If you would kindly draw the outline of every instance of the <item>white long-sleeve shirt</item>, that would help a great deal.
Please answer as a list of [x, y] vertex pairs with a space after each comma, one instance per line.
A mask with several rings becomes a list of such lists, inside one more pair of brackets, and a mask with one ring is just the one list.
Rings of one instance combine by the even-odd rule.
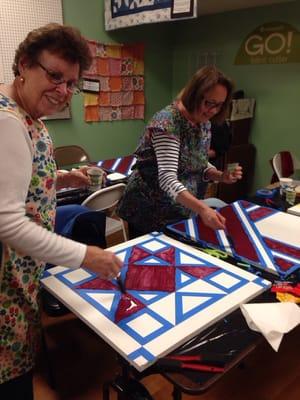
[[76, 268], [81, 265], [85, 255], [87, 246], [83, 244], [70, 240], [49, 231], [30, 220], [25, 214], [25, 203], [32, 173], [32, 144], [25, 127], [15, 116], [8, 112], [0, 111], [0, 186], [1, 190], [0, 195], [0, 241], [32, 257], [49, 263], [63, 265]]

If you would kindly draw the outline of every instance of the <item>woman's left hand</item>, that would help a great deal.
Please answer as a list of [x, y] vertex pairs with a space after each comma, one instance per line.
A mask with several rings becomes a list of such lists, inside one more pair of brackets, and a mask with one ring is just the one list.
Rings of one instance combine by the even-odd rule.
[[89, 181], [88, 176], [81, 171], [76, 169], [74, 169], [70, 171], [69, 176], [69, 180], [70, 184], [69, 187], [84, 187], [88, 185], [89, 183]]
[[[107, 176], [107, 172], [101, 168], [96, 166], [94, 167], [101, 169], [103, 172], [102, 182], [102, 186], [106, 187]], [[87, 176], [87, 170], [94, 166], [83, 166], [78, 169], [78, 170], [83, 173], [83, 174]]]
[[70, 187], [76, 188], [85, 187], [89, 184], [89, 180], [86, 174], [85, 175], [82, 171], [75, 169], [72, 170], [68, 172], [64, 172], [58, 171], [57, 174], [57, 189], [65, 188]]
[[238, 167], [237, 165], [233, 171], [231, 171], [227, 170], [222, 173], [221, 178], [221, 182], [228, 184], [236, 183], [238, 180], [242, 179], [243, 171], [242, 173], [242, 168], [239, 164]]

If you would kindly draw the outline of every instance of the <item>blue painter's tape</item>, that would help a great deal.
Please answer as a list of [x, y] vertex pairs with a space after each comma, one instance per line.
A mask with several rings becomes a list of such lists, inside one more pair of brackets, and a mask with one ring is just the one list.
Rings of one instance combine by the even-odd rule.
[[274, 195], [273, 191], [266, 189], [261, 189], [256, 191], [256, 195], [257, 197], [266, 198], [272, 198]]

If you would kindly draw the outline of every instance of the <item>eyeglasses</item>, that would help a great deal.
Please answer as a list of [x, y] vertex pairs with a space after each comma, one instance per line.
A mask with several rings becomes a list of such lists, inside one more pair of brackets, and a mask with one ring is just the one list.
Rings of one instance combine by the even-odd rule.
[[208, 110], [212, 110], [213, 109], [219, 110], [224, 106], [224, 102], [221, 102], [217, 103], [217, 102], [204, 99], [204, 105]]
[[80, 86], [79, 88], [80, 82], [68, 81], [65, 80], [62, 73], [49, 70], [45, 67], [39, 62], [37, 60], [37, 65], [44, 70], [49, 81], [55, 85], [60, 85], [64, 83], [66, 83], [67, 91], [75, 95], [80, 93], [81, 91]]

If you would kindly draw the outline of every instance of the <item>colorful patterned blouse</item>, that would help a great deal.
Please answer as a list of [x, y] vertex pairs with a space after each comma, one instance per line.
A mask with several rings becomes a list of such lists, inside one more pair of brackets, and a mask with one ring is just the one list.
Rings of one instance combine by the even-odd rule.
[[[195, 125], [185, 118], [178, 109], [175, 102], [156, 114], [147, 126], [136, 152], [137, 161], [135, 169], [130, 178], [124, 195], [118, 207], [118, 214], [142, 233], [146, 233], [156, 230], [161, 230], [165, 225], [190, 216], [191, 212], [176, 201], [176, 191], [188, 190], [198, 198], [203, 198], [207, 183], [203, 178], [205, 170], [208, 166], [208, 153], [211, 137], [210, 122]], [[159, 181], [158, 158], [153, 145], [160, 133], [169, 140], [170, 152], [174, 150], [174, 143], [179, 142], [178, 151], [177, 182], [173, 182], [169, 191], [161, 189], [163, 185]], [[175, 191], [175, 195], [171, 194]]]
[[[40, 324], [40, 320], [38, 302], [39, 280], [43, 271], [44, 264], [25, 255], [3, 243], [3, 254], [0, 271], [0, 384], [23, 374], [30, 370], [33, 366]], [[27, 217], [52, 232], [54, 224], [56, 199], [55, 198], [55, 186], [56, 168], [53, 156], [52, 141], [44, 124], [40, 121], [35, 121], [10, 99], [0, 94], [0, 111], [9, 112], [25, 126], [32, 143], [33, 158], [32, 163], [32, 179], [28, 190], [25, 208]]]

